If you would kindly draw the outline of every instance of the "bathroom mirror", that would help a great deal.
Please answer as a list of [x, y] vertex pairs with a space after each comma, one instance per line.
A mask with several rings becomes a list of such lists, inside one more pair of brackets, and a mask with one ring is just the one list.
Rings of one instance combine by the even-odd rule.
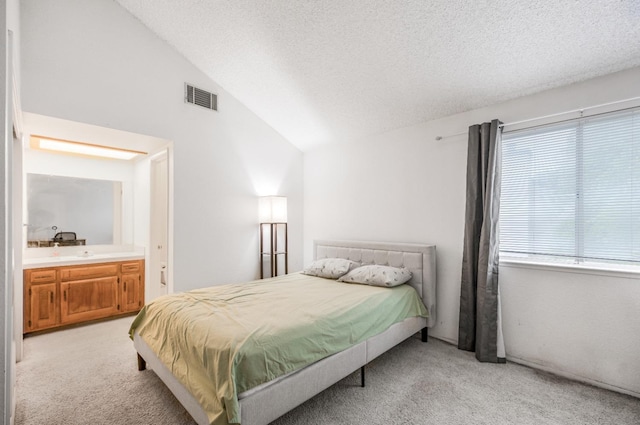
[[122, 188], [121, 182], [115, 181], [60, 176], [36, 174], [27, 174], [27, 247], [50, 247], [57, 241], [60, 246], [114, 244], [120, 243], [121, 224]]

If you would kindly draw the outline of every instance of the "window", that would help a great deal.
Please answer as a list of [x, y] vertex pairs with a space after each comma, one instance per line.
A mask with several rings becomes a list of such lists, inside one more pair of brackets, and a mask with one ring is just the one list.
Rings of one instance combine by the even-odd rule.
[[506, 133], [503, 137], [502, 152], [502, 185], [500, 215], [500, 251], [503, 256], [513, 256], [547, 261], [579, 263], [590, 262], [618, 263], [640, 265], [640, 108], [634, 110], [596, 116]]

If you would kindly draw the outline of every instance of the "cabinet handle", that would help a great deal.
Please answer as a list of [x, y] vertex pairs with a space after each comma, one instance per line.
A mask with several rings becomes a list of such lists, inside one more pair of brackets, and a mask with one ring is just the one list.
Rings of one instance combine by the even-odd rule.
[[67, 290], [63, 291], [64, 299], [65, 302], [67, 299], [66, 291]]
[[50, 294], [50, 302], [53, 303], [54, 301], [54, 295], [52, 291]]
[[126, 282], [127, 281], [123, 282], [123, 288], [124, 286], [123, 290], [126, 291]]

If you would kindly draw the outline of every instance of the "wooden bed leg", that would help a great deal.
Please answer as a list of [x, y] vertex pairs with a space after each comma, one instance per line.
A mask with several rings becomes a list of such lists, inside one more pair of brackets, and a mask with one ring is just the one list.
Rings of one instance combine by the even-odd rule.
[[146, 369], [146, 361], [139, 355], [141, 354], [137, 354], [138, 370], [138, 371], [142, 371]]
[[428, 328], [426, 327], [421, 330], [421, 338], [422, 342], [428, 342]]
[[362, 366], [361, 369], [361, 387], [365, 388], [365, 366]]

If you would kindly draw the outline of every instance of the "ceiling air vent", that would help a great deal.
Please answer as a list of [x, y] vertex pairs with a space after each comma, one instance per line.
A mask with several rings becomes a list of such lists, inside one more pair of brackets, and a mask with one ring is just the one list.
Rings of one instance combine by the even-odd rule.
[[217, 95], [212, 93], [195, 87], [191, 85], [185, 83], [185, 102], [204, 107], [211, 110], [217, 111]]

